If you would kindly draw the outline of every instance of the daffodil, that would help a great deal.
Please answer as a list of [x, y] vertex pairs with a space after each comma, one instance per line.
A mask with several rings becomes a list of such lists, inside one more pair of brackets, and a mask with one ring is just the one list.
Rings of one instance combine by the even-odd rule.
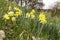
[[20, 17], [22, 15], [22, 11], [20, 9], [19, 12], [17, 12]]
[[42, 19], [46, 19], [45, 14], [44, 13], [40, 13], [39, 17], [40, 21]]
[[18, 15], [21, 16], [22, 14], [22, 12], [19, 12]]
[[8, 10], [11, 10], [13, 8], [10, 6], [9, 5]]
[[12, 12], [11, 10], [9, 13], [8, 11], [9, 16], [13, 16], [14, 14], [13, 10]]
[[16, 18], [17, 17], [20, 15], [17, 13], [14, 14]]
[[42, 24], [48, 23], [47, 22], [46, 17], [44, 13], [40, 13], [39, 15], [39, 19]]
[[26, 18], [30, 18], [30, 14], [28, 13], [26, 13]]
[[31, 18], [34, 19], [35, 17], [35, 15], [31, 15]]
[[22, 12], [23, 11], [19, 10], [20, 14], [22, 14]]
[[35, 13], [35, 11], [36, 10], [32, 9], [32, 12]]
[[12, 17], [11, 19], [12, 21], [16, 21], [16, 17]]
[[31, 12], [29, 13], [32, 15], [35, 13]]
[[19, 11], [18, 10], [15, 14], [16, 17], [23, 15], [21, 14], [23, 13]]
[[8, 14], [6, 14], [2, 17], [6, 20], [9, 20], [10, 18]]
[[30, 13], [30, 14], [34, 14], [35, 12], [35, 10], [33, 8], [31, 12]]
[[48, 22], [46, 21], [48, 20], [44, 19], [43, 20], [42, 19], [40, 23], [44, 24]]
[[14, 10], [19, 11], [20, 9], [18, 7], [14, 7]]

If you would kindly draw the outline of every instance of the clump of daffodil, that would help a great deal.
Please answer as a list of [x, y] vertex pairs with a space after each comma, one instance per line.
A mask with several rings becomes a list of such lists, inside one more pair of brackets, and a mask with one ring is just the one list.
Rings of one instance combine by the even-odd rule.
[[22, 15], [22, 11], [17, 11], [15, 14], [16, 18], [17, 17]]
[[26, 18], [30, 18], [30, 13], [26, 13]]
[[6, 20], [9, 20], [10, 18], [8, 14], [6, 14], [2, 17]]
[[14, 12], [13, 11], [9, 11], [11, 12], [8, 12], [9, 16], [14, 16]]
[[10, 6], [9, 5], [8, 10], [11, 10], [13, 8]]
[[16, 17], [12, 17], [11, 19], [13, 22], [16, 21]]
[[18, 7], [14, 7], [14, 10], [19, 11], [20, 9]]
[[39, 17], [40, 23], [44, 24], [47, 23], [46, 17], [43, 11], [41, 14], [40, 12], [38, 19]]
[[35, 10], [33, 8], [31, 12], [30, 13], [30, 14], [34, 14], [35, 12]]

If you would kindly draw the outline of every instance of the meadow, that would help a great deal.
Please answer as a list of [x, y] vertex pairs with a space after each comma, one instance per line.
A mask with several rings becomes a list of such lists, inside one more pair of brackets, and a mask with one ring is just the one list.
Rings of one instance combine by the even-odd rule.
[[[57, 16], [56, 14], [55, 16], [53, 13], [55, 12], [48, 11], [38, 10], [37, 10], [24, 7], [22, 7], [18, 6], [15, 2], [6, 2], [3, 0], [1, 0], [0, 3], [0, 30], [4, 30], [5, 34], [5, 36], [4, 40], [60, 40], [60, 15], [59, 17], [57, 13], [56, 11]], [[52, 17], [52, 14], [54, 15]]]

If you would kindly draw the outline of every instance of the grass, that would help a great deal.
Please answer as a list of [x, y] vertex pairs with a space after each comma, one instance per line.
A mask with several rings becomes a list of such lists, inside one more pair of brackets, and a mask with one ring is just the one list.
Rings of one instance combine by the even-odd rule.
[[[40, 23], [40, 21], [38, 20], [38, 15], [40, 14], [41, 11], [39, 13], [38, 10], [35, 11], [35, 19], [31, 19], [30, 17], [29, 19], [25, 18], [27, 12], [31, 12], [32, 9], [26, 8], [25, 7], [23, 8], [23, 7], [20, 7], [21, 10], [23, 11], [23, 15], [18, 17], [17, 19], [16, 22], [12, 22], [12, 21], [7, 21], [6, 22], [3, 20], [3, 18], [2, 18], [4, 14], [7, 14], [8, 11], [8, 7], [10, 4], [11, 6], [15, 6], [15, 4], [11, 4], [7, 2], [7, 3], [2, 4], [3, 5], [3, 7], [2, 6], [0, 6], [2, 9], [1, 9], [1, 15], [0, 16], [2, 17], [0, 18], [0, 28], [1, 30], [4, 30], [5, 33], [5, 35], [6, 36], [4, 40], [32, 40], [32, 39], [37, 39], [38, 40], [39, 39], [40, 40], [41, 39], [41, 40], [60, 40], [59, 38], [60, 38], [60, 32], [59, 33], [60, 29], [59, 29], [60, 28], [60, 17], [56, 16], [53, 17], [51, 16], [51, 12], [48, 12], [47, 11], [45, 12], [42, 10], [42, 12], [44, 12], [46, 16], [48, 22], [45, 24]], [[6, 6], [4, 6], [6, 4]], [[4, 11], [2, 12], [2, 10]], [[3, 8], [5, 8], [3, 9]], [[5, 1], [4, 1], [5, 2]], [[3, 2], [2, 3], [3, 3]], [[8, 4], [7, 3], [8, 3]], [[6, 10], [5, 10], [6, 9]]]

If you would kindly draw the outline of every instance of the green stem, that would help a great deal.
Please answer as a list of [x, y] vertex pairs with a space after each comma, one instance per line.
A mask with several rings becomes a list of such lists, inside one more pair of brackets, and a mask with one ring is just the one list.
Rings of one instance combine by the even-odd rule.
[[43, 27], [43, 25], [42, 25], [40, 30], [40, 34], [39, 35], [41, 34]]

